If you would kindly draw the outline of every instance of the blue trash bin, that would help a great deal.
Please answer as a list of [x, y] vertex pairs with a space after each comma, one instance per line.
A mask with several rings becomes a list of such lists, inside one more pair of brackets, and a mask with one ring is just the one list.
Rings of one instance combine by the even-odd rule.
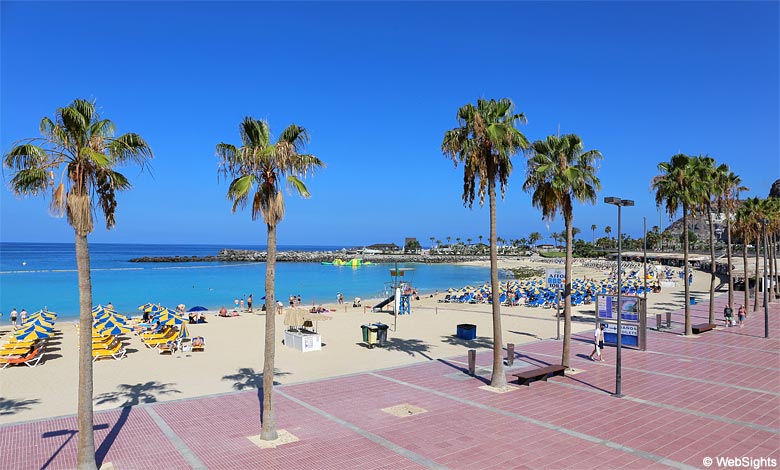
[[456, 336], [461, 339], [468, 340], [472, 340], [476, 338], [476, 325], [470, 324], [457, 324]]
[[690, 305], [696, 305], [696, 298], [692, 296], [691, 296], [689, 300]]

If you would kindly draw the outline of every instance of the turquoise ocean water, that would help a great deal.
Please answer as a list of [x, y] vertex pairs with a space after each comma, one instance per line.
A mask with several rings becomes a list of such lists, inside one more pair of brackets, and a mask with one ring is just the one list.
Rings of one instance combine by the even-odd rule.
[[[90, 244], [94, 304], [111, 302], [122, 313], [136, 313], [139, 305], [150, 301], [172, 307], [182, 302], [188, 307], [199, 305], [212, 309], [232, 306], [234, 299], [254, 294], [255, 305], [259, 307], [263, 303], [265, 263], [130, 263], [129, 259], [142, 256], [191, 256], [216, 255], [221, 248], [248, 249], [265, 249], [255, 246], [94, 244]], [[78, 292], [74, 244], [0, 243], [0, 311], [4, 314], [0, 322], [7, 322], [11, 308], [26, 309], [29, 313], [45, 307], [59, 313], [62, 319], [78, 317]], [[392, 264], [380, 264], [358, 268], [329, 266], [318, 263], [276, 263], [276, 297], [284, 302], [291, 295], [301, 295], [304, 304], [335, 302], [337, 292], [342, 292], [347, 302], [354, 297], [373, 298], [384, 297]], [[415, 268], [409, 279], [423, 293], [489, 281], [489, 269], [480, 267], [449, 265], [430, 265], [407, 263], [398, 266]], [[307, 246], [280, 246], [279, 250], [335, 250], [343, 247]]]

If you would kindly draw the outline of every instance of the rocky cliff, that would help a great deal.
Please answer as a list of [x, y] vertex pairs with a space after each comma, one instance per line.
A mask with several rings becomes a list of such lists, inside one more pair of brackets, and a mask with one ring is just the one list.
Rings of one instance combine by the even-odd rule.
[[[320, 251], [316, 252], [300, 251], [283, 251], [277, 253], [277, 262], [331, 262], [337, 258], [347, 261], [353, 258], [362, 258], [364, 262], [383, 263], [403, 262], [408, 263], [416, 262], [423, 263], [449, 263], [469, 261], [489, 260], [487, 256], [436, 255], [418, 254], [375, 254], [355, 255], [345, 254], [340, 251]], [[131, 262], [173, 262], [177, 263], [188, 262], [265, 262], [268, 254], [264, 251], [222, 249], [217, 255], [207, 256], [178, 256], [142, 257], [129, 260]]]

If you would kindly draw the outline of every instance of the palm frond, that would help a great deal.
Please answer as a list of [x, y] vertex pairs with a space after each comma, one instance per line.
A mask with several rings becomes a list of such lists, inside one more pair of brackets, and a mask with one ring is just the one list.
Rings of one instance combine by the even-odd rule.
[[31, 167], [16, 171], [11, 179], [9, 183], [9, 187], [15, 194], [29, 196], [27, 195], [35, 196], [47, 189], [50, 184], [50, 180], [48, 172], [44, 169], [40, 167]]
[[300, 196], [304, 198], [308, 198], [311, 196], [306, 187], [303, 181], [293, 175], [287, 175], [287, 181], [288, 185], [296, 191]]
[[142, 171], [149, 165], [149, 160], [154, 157], [153, 153], [150, 147], [140, 135], [133, 133], [127, 133], [118, 137], [109, 143], [108, 148], [110, 154], [118, 165], [131, 162], [140, 166]]

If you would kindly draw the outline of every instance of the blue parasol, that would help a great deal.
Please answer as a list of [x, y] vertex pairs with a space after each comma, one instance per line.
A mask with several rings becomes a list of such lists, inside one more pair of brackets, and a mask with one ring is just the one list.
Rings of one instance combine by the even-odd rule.
[[188, 310], [188, 312], [192, 312], [207, 311], [208, 309], [202, 306], [194, 306]]

